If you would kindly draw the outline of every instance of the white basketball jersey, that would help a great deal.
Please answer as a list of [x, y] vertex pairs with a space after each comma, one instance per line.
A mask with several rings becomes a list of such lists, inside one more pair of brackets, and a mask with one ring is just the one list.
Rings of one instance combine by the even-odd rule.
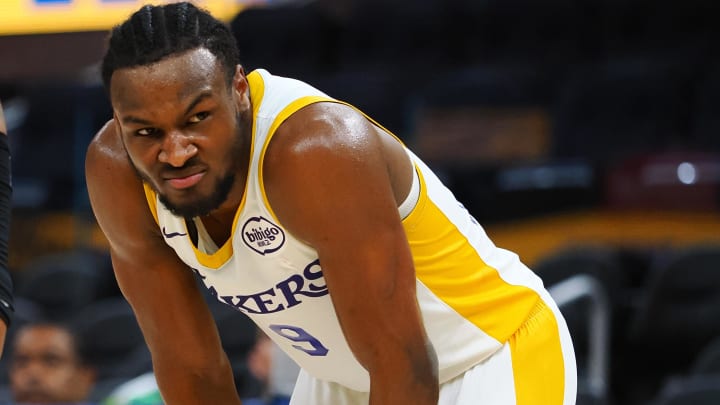
[[[145, 189], [149, 204], [168, 245], [174, 249], [182, 260], [202, 277], [206, 287], [221, 301], [248, 315], [291, 357], [310, 374], [319, 379], [335, 382], [355, 390], [369, 391], [369, 375], [353, 356], [340, 328], [322, 272], [322, 265], [315, 250], [288, 233], [274, 215], [263, 189], [263, 158], [268, 144], [279, 125], [300, 108], [316, 102], [339, 102], [306, 84], [296, 80], [274, 76], [263, 70], [257, 70], [247, 75], [254, 115], [250, 166], [244, 197], [235, 216], [231, 238], [218, 249], [204, 230], [201, 221], [195, 220], [199, 236], [198, 247], [190, 240], [184, 219], [173, 215], [146, 184]], [[418, 202], [403, 222], [413, 256], [417, 279], [417, 297], [426, 330], [438, 356], [440, 382], [444, 382], [460, 374], [498, 350], [523, 322], [541, 298], [548, 299], [540, 280], [518, 260], [517, 255], [494, 246], [481, 227], [451, 193], [417, 157], [409, 152], [421, 180]]]

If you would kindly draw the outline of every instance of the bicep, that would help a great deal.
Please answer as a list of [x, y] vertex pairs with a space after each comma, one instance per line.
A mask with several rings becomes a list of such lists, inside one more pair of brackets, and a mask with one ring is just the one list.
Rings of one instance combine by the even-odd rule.
[[333, 128], [321, 128], [312, 136], [328, 131], [326, 138], [298, 148], [296, 143], [280, 141], [272, 154], [273, 160], [265, 163], [265, 169], [276, 174], [268, 180], [277, 188], [267, 193], [279, 219], [293, 233], [313, 246], [318, 252], [326, 281], [344, 333], [354, 353], [366, 367], [376, 364], [379, 355], [407, 353], [406, 346], [425, 345], [425, 334], [415, 295], [415, 275], [411, 254], [399, 214], [388, 166], [382, 144], [372, 126], [358, 123], [347, 127], [339, 125], [340, 133], [333, 133]]

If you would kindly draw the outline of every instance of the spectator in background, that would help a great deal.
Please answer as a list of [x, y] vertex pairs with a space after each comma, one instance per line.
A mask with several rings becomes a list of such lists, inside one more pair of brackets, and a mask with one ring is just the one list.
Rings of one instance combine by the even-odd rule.
[[262, 330], [258, 330], [257, 341], [248, 354], [247, 363], [251, 377], [260, 382], [263, 392], [259, 398], [251, 398], [246, 395], [243, 399], [243, 405], [288, 405], [292, 394], [299, 371], [299, 366], [272, 341]]
[[70, 328], [64, 325], [47, 323], [31, 323], [21, 327], [15, 335], [10, 356], [9, 376], [11, 392], [16, 404], [51, 404], [55, 403], [70, 404], [82, 403], [88, 399], [95, 383], [95, 370], [83, 357], [82, 344]]
[[268, 378], [267, 387], [269, 398], [268, 405], [288, 405], [300, 370], [299, 366], [276, 344], [272, 344], [271, 348], [270, 359], [271, 364]]
[[8, 247], [11, 193], [10, 174], [10, 152], [7, 136], [7, 127], [4, 115], [2, 104], [0, 104], [0, 355], [2, 355], [6, 335], [13, 313], [12, 282], [8, 268]]

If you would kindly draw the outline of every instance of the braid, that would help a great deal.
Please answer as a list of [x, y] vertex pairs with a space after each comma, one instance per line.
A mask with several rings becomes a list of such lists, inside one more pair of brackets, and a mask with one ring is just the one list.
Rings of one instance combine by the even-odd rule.
[[170, 56], [194, 49], [204, 47], [214, 54], [225, 70], [228, 82], [232, 81], [235, 71], [235, 66], [239, 64], [239, 56], [236, 42], [228, 26], [187, 1], [159, 6], [146, 5], [142, 7], [121, 24], [113, 28], [108, 43], [108, 48], [102, 62], [102, 77], [105, 87], [109, 90], [112, 74], [119, 69], [152, 64]]

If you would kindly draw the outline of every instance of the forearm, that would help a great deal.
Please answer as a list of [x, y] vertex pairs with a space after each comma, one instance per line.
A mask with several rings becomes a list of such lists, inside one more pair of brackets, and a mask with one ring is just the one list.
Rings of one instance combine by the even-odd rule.
[[224, 404], [232, 405], [241, 403], [235, 386], [230, 365], [226, 358], [213, 366], [196, 367], [184, 366], [179, 361], [158, 361], [154, 359], [154, 371], [164, 402], [169, 405], [181, 405]]
[[436, 405], [438, 402], [438, 396], [439, 390], [437, 381], [424, 383], [418, 380], [412, 381], [401, 381], [396, 379], [375, 383], [371, 383], [370, 400], [369, 405], [405, 404], [428, 405]]
[[439, 390], [437, 359], [433, 347], [429, 344], [427, 349], [414, 355], [411, 353], [406, 357], [400, 360], [387, 360], [379, 367], [371, 373], [370, 405], [404, 404], [425, 405], [434, 405], [438, 404]]

